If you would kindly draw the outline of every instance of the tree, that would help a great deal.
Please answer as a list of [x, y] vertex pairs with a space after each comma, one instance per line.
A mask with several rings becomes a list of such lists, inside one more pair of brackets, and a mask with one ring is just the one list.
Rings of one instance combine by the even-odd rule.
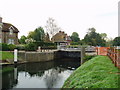
[[100, 35], [102, 39], [106, 40], [107, 38], [107, 34], [105, 33], [101, 33]]
[[36, 28], [34, 31], [30, 31], [27, 37], [28, 39], [32, 39], [31, 38], [37, 42], [42, 41], [43, 41], [45, 36], [44, 29], [41, 27]]
[[73, 42], [77, 42], [80, 41], [79, 34], [77, 32], [73, 32], [71, 36], [71, 38]]
[[48, 33], [49, 33], [50, 37], [51, 38], [62, 29], [58, 27], [54, 19], [53, 18], [49, 18], [47, 21], [47, 25], [45, 26]]
[[107, 38], [106, 45], [106, 46], [110, 47], [113, 46], [113, 39], [111, 38]]
[[20, 40], [19, 38], [19, 43], [22, 44], [26, 44], [25, 39], [26, 41], [27, 37], [23, 35], [24, 36], [21, 36]]
[[37, 41], [43, 41], [44, 40], [45, 32], [44, 34], [44, 29], [41, 27], [37, 27], [39, 28], [36, 28], [34, 32], [34, 36], [33, 39]]
[[120, 46], [120, 37], [115, 37], [113, 41], [113, 45], [116, 46]]
[[34, 31], [30, 31], [27, 37], [29, 39], [30, 38], [34, 38], [35, 32]]
[[105, 46], [106, 41], [103, 39], [102, 38], [99, 33], [96, 33], [96, 29], [94, 28], [89, 28], [87, 33], [84, 38], [84, 42], [89, 45], [96, 46]]

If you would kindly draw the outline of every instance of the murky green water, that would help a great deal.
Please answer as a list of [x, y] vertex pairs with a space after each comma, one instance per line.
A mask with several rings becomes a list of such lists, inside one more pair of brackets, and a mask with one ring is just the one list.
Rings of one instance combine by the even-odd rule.
[[17, 66], [18, 67], [11, 66], [3, 67], [3, 71], [4, 71], [2, 74], [2, 88], [6, 89], [21, 88], [61, 88], [65, 81], [72, 73], [76, 68], [80, 66], [80, 61], [76, 60], [56, 60], [56, 61], [33, 63], [22, 64]]

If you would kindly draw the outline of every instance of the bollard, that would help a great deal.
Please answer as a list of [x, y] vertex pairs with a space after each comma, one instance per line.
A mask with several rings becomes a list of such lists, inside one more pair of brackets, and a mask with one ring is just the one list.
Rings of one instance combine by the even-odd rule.
[[41, 47], [39, 45], [38, 50], [39, 53], [41, 51]]
[[14, 49], [14, 63], [17, 63], [17, 49]]
[[84, 62], [83, 57], [84, 59], [85, 53], [85, 47], [81, 47], [81, 64], [85, 63]]

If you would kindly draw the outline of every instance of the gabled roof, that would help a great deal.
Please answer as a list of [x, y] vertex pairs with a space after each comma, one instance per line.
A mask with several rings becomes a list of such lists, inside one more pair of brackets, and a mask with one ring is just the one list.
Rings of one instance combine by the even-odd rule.
[[16, 33], [20, 32], [19, 31], [16, 27], [9, 23], [2, 23], [2, 31], [5, 32], [9, 32], [9, 28], [13, 27], [11, 28], [13, 28], [13, 32]]

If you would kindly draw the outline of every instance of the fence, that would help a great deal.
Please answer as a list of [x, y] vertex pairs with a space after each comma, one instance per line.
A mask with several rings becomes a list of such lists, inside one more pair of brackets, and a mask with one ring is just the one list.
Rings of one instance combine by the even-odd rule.
[[109, 48], [107, 52], [107, 54], [112, 60], [116, 67], [118, 67], [120, 70], [120, 49], [117, 49], [114, 47], [110, 48]]
[[108, 52], [109, 47], [96, 47], [96, 49], [97, 55], [101, 55], [106, 56], [107, 54], [107, 50]]

